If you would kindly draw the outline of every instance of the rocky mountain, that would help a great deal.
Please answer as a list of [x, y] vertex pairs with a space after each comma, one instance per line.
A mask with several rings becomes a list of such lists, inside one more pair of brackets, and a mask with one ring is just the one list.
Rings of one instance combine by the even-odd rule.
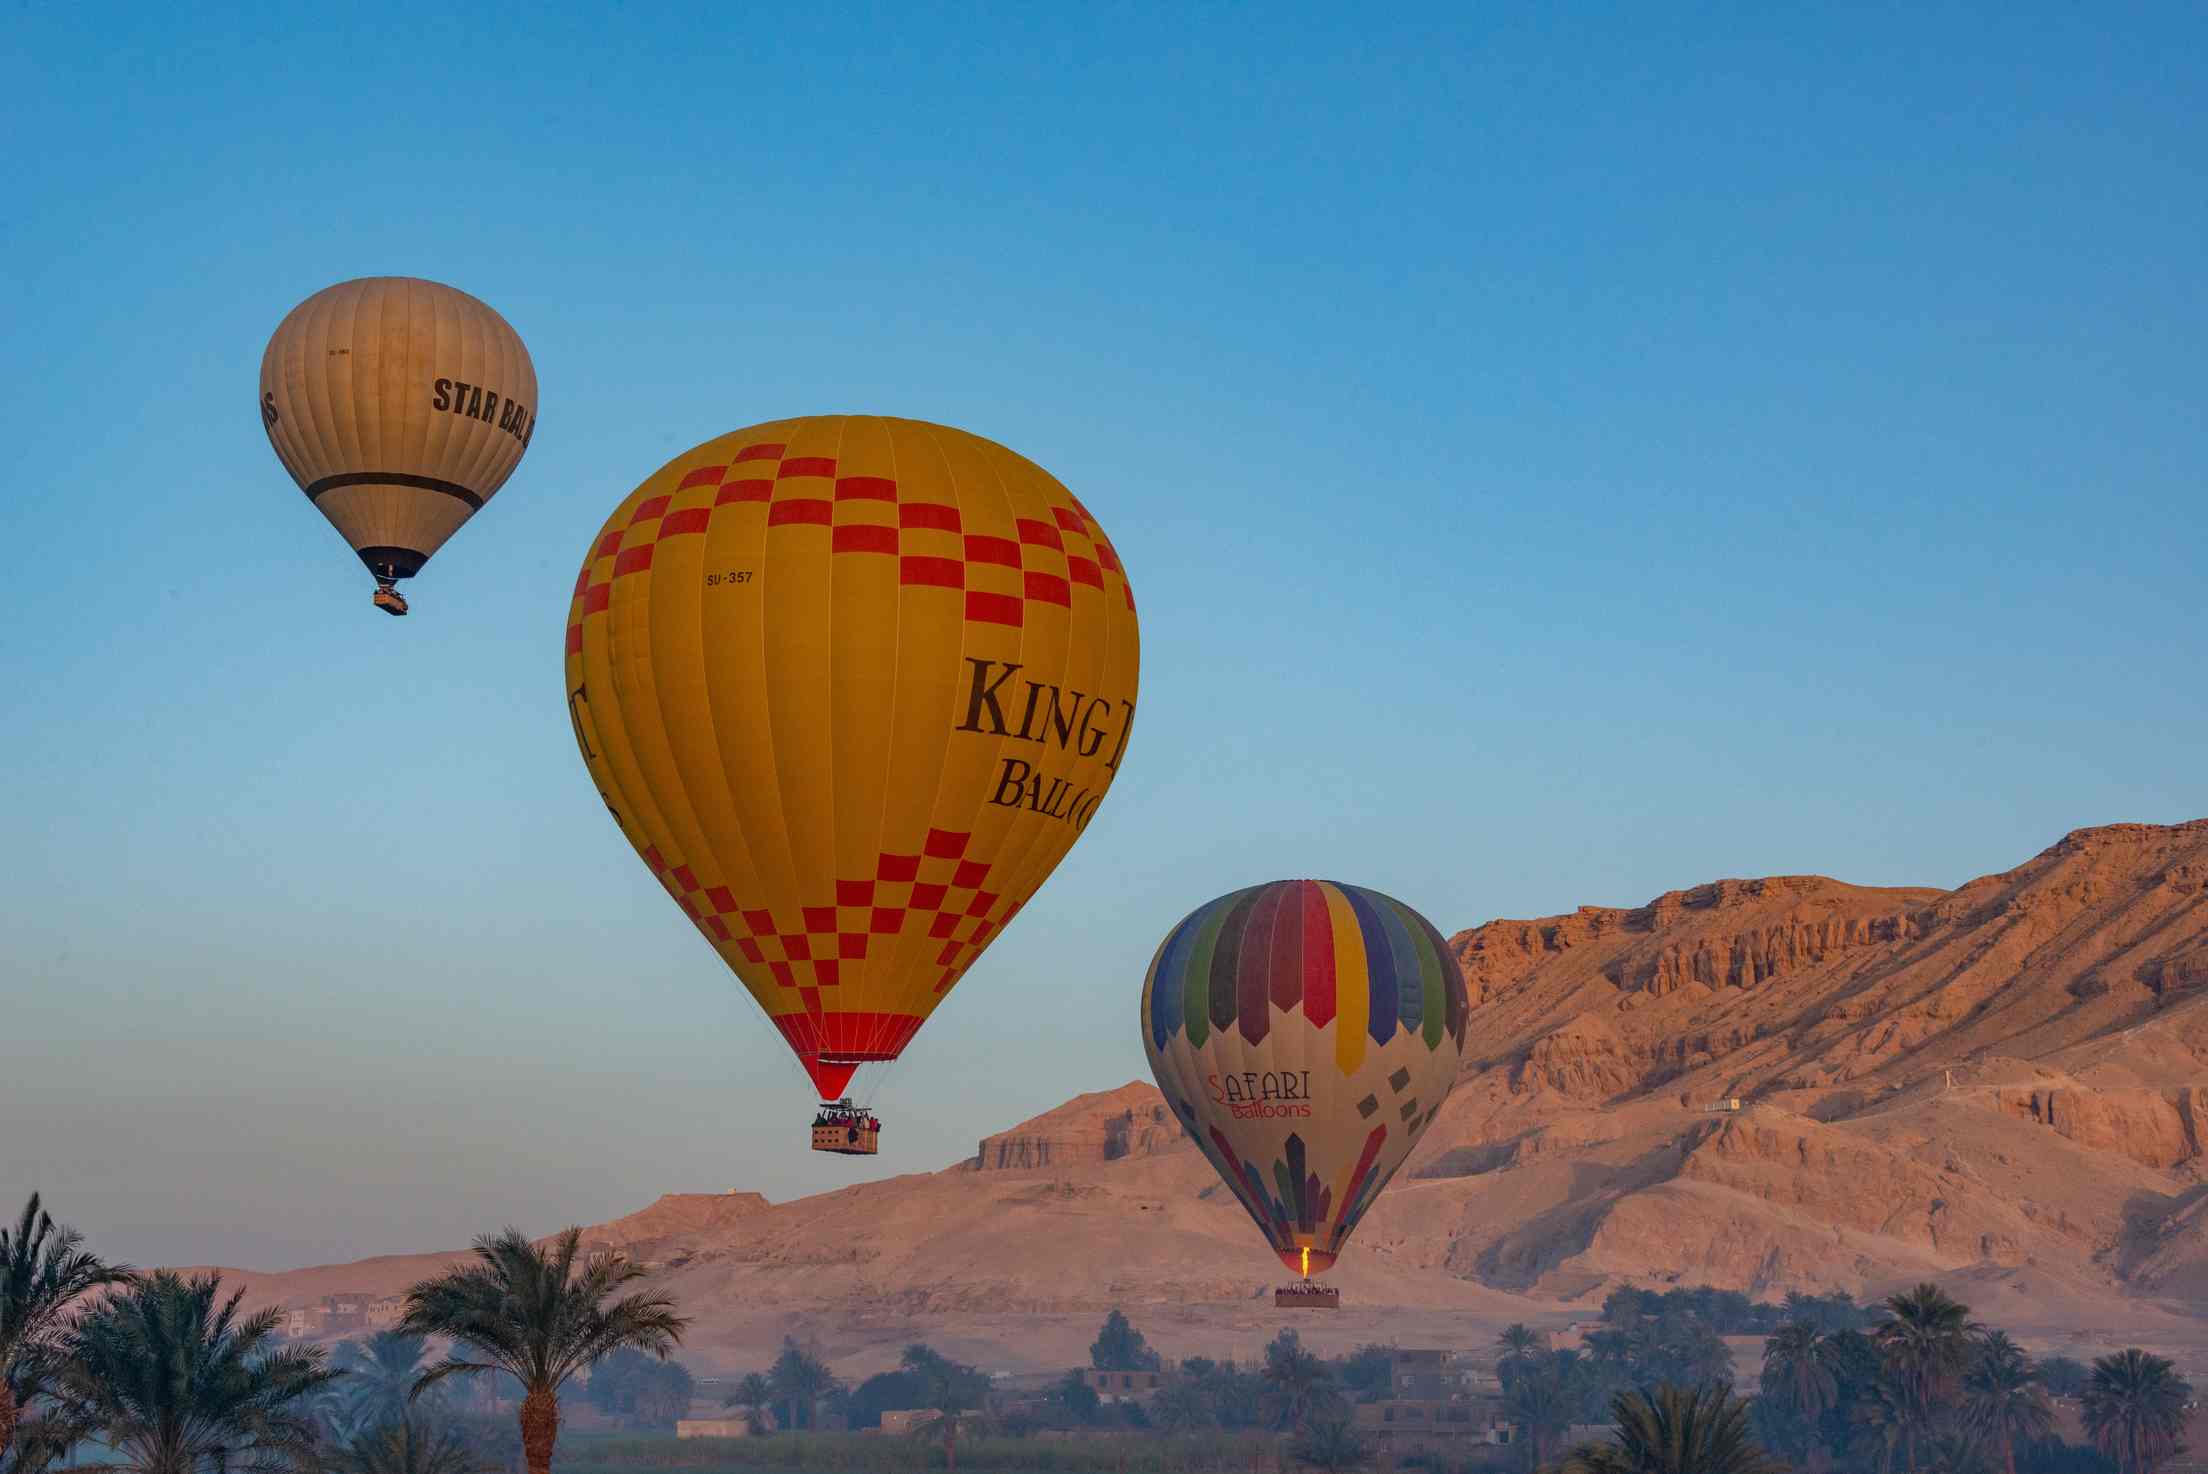
[[[1469, 1057], [1457, 1090], [1334, 1274], [1349, 1308], [1308, 1325], [1319, 1346], [1376, 1338], [1463, 1343], [1474, 1327], [1516, 1319], [1559, 1322], [1616, 1282], [1881, 1292], [1926, 1276], [1951, 1284], [1985, 1318], [2075, 1351], [2100, 1336], [2183, 1351], [2208, 1341], [2208, 1184], [2203, 1184], [2203, 1093], [2208, 1087], [2208, 822], [2081, 829], [2019, 867], [1954, 889], [1859, 887], [1812, 875], [1717, 881], [1626, 908], [1486, 924], [1452, 938], [1474, 996]], [[917, 1331], [953, 1353], [1005, 1367], [1076, 1362], [1104, 1308], [1140, 1308], [1153, 1340], [1175, 1354], [1249, 1353], [1278, 1322], [1263, 1296], [1275, 1272], [1240, 1211], [1147, 1084], [1132, 1084], [1076, 1100], [981, 1142], [969, 1161], [776, 1205], [751, 1194], [672, 1195], [589, 1236], [660, 1267], [698, 1325], [692, 1348], [707, 1365], [750, 1366], [785, 1332], [809, 1334], [856, 1372], [889, 1362]], [[424, 1255], [280, 1275], [243, 1275], [255, 1304], [398, 1288], [448, 1260]]]
[[1495, 1286], [1569, 1296], [1615, 1278], [1695, 1279], [1762, 1291], [1804, 1286], [1858, 1289], [1912, 1273], [2038, 1269], [2111, 1293], [2145, 1293], [2183, 1280], [2201, 1182], [2201, 1092], [2208, 1078], [2208, 822], [2079, 830], [2018, 868], [1952, 890], [1858, 888], [1816, 876], [1724, 881], [1662, 896], [1643, 907], [1485, 925], [1452, 939], [1474, 996], [1478, 1056], [1410, 1168], [1465, 1214], [1436, 1262]]

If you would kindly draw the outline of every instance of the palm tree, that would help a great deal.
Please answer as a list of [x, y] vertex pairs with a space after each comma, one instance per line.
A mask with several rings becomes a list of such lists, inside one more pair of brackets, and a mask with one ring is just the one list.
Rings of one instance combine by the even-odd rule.
[[1276, 1427], [1299, 1427], [1317, 1406], [1328, 1399], [1329, 1388], [1326, 1367], [1317, 1356], [1303, 1348], [1292, 1332], [1285, 1332], [1267, 1346], [1263, 1379], [1270, 1385], [1278, 1413]]
[[1931, 1440], [1928, 1447], [1930, 1457], [1925, 1474], [1991, 1474], [1990, 1461], [1983, 1446], [1966, 1431], [1949, 1431]]
[[5, 1377], [19, 1414], [10, 1451], [0, 1455], [0, 1474], [41, 1474], [96, 1430], [57, 1396], [61, 1356], [56, 1348], [35, 1346], [18, 1355]]
[[1976, 1335], [1971, 1358], [1973, 1364], [1988, 1360], [2029, 1364], [2029, 1358], [2025, 1350], [2003, 1330], [1996, 1328], [1981, 1328]]
[[454, 1429], [431, 1425], [418, 1418], [403, 1417], [396, 1422], [370, 1426], [325, 1460], [330, 1474], [480, 1474], [486, 1466]]
[[2181, 1451], [2192, 1387], [2176, 1374], [2172, 1361], [2132, 1347], [2119, 1354], [2096, 1359], [2082, 1399], [2084, 1424], [2099, 1449], [2117, 1462], [2123, 1474], [2150, 1474], [2157, 1464]]
[[0, 1459], [8, 1455], [20, 1414], [15, 1370], [19, 1361], [42, 1360], [67, 1329], [67, 1312], [79, 1298], [94, 1290], [129, 1283], [134, 1275], [128, 1266], [108, 1264], [82, 1248], [82, 1235], [56, 1223], [42, 1210], [40, 1196], [33, 1192], [14, 1228], [0, 1227]]
[[942, 1437], [948, 1469], [956, 1473], [956, 1440], [962, 1428], [971, 1433], [986, 1427], [991, 1421], [988, 1414], [989, 1383], [974, 1367], [953, 1362], [921, 1344], [907, 1347], [900, 1362], [904, 1369], [921, 1379], [925, 1388], [922, 1405], [937, 1415], [913, 1428], [913, 1437]]
[[2051, 1438], [2055, 1426], [2054, 1409], [2023, 1351], [2003, 1333], [1995, 1330], [1981, 1339], [1978, 1353], [1963, 1380], [1963, 1416], [1966, 1428], [1994, 1442], [2000, 1452], [2005, 1474], [2015, 1474], [2015, 1446], [2019, 1441], [2032, 1442]]
[[1750, 1433], [1748, 1404], [1715, 1383], [1688, 1390], [1665, 1382], [1654, 1389], [1617, 1393], [1610, 1404], [1615, 1430], [1608, 1444], [1581, 1445], [1567, 1454], [1558, 1467], [1565, 1474], [1782, 1474], [1784, 1466], [1770, 1458]]
[[574, 1375], [620, 1347], [631, 1347], [666, 1358], [689, 1323], [666, 1296], [638, 1292], [605, 1304], [616, 1291], [645, 1277], [645, 1272], [616, 1255], [596, 1252], [578, 1264], [580, 1229], [570, 1227], [540, 1249], [515, 1229], [477, 1239], [473, 1260], [411, 1287], [399, 1330], [410, 1335], [445, 1335], [456, 1343], [446, 1358], [416, 1379], [413, 1397], [452, 1375], [503, 1371], [515, 1377], [525, 1391], [518, 1420], [529, 1474], [548, 1474], [559, 1426], [559, 1389]]
[[1569, 1430], [1577, 1391], [1564, 1353], [1522, 1365], [1505, 1396], [1505, 1414], [1524, 1432], [1530, 1456], [1536, 1465], [1545, 1462], [1555, 1441]]
[[1299, 1431], [1290, 1444], [1290, 1454], [1298, 1464], [1334, 1474], [1358, 1468], [1370, 1461], [1369, 1450], [1355, 1432], [1347, 1414], [1338, 1410], [1311, 1419]]
[[1888, 1372], [1881, 1368], [1871, 1380], [1860, 1385], [1851, 1412], [1853, 1427], [1849, 1442], [1851, 1450], [1858, 1439], [1868, 1437], [1876, 1444], [1875, 1466], [1879, 1474], [1887, 1474], [1894, 1466], [1896, 1455], [1916, 1427], [1910, 1402]]
[[1904, 1404], [1903, 1438], [1910, 1470], [1915, 1470], [1918, 1435], [1932, 1425], [1940, 1408], [1952, 1400], [1969, 1357], [1972, 1335], [1981, 1329], [1968, 1320], [1968, 1309], [1929, 1281], [1885, 1301], [1885, 1315], [1872, 1332]]
[[345, 1375], [340, 1388], [349, 1422], [360, 1431], [404, 1422], [408, 1417], [414, 1384], [420, 1379], [427, 1342], [422, 1336], [384, 1329], [364, 1342], [343, 1342], [333, 1358], [333, 1365]]
[[809, 1350], [800, 1347], [793, 1337], [785, 1337], [781, 1353], [767, 1375], [772, 1395], [778, 1404], [788, 1408], [789, 1414], [782, 1426], [788, 1430], [817, 1428], [819, 1402], [837, 1386], [837, 1380], [824, 1362]]
[[745, 1375], [725, 1402], [727, 1406], [743, 1406], [746, 1411], [747, 1432], [755, 1436], [766, 1432], [766, 1412], [773, 1397], [772, 1386], [764, 1375], [754, 1372]]
[[1559, 1462], [1543, 1474], [1634, 1474], [1624, 1451], [1614, 1442], [1579, 1444], [1567, 1450]]
[[1524, 1323], [1512, 1323], [1497, 1336], [1497, 1345], [1502, 1354], [1502, 1360], [1509, 1362], [1520, 1362], [1530, 1357], [1540, 1347], [1541, 1337]]
[[1761, 1393], [1811, 1427], [1835, 1403], [1839, 1389], [1830, 1341], [1816, 1326], [1802, 1319], [1784, 1323], [1765, 1340], [1761, 1376]]
[[229, 1470], [280, 1470], [311, 1456], [316, 1432], [306, 1408], [313, 1395], [340, 1375], [325, 1366], [322, 1348], [277, 1349], [271, 1343], [282, 1312], [272, 1309], [239, 1318], [242, 1290], [220, 1301], [218, 1274], [191, 1277], [159, 1270], [141, 1278], [81, 1318], [70, 1335], [62, 1378], [64, 1397], [120, 1456], [109, 1468], [134, 1474], [195, 1474], [209, 1466]]

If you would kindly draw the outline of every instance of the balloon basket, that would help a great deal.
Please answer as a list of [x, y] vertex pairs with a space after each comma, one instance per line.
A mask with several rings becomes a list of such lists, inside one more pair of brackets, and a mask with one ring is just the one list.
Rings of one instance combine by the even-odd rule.
[[1279, 1309], [1338, 1309], [1340, 1305], [1340, 1291], [1336, 1288], [1325, 1286], [1309, 1279], [1294, 1284], [1277, 1288], [1274, 1295], [1274, 1306]]
[[408, 612], [408, 604], [404, 597], [394, 588], [387, 585], [380, 585], [373, 595], [374, 606], [393, 616], [405, 616]]
[[812, 1126], [812, 1150], [847, 1155], [874, 1155], [878, 1153], [879, 1121], [871, 1111], [855, 1106], [847, 1099], [820, 1106]]

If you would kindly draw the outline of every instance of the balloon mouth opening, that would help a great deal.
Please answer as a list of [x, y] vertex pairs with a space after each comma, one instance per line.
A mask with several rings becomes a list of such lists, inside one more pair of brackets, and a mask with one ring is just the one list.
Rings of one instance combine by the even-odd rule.
[[414, 550], [388, 546], [372, 546], [355, 550], [363, 563], [379, 581], [394, 581], [415, 576], [426, 562], [428, 555]]
[[1332, 1267], [1339, 1257], [1336, 1252], [1313, 1248], [1307, 1245], [1276, 1250], [1279, 1259], [1290, 1272], [1304, 1278], [1323, 1273]]
[[824, 1052], [800, 1055], [801, 1062], [815, 1085], [821, 1101], [829, 1103], [847, 1096], [850, 1082], [860, 1064], [887, 1062], [897, 1057], [891, 1052]]

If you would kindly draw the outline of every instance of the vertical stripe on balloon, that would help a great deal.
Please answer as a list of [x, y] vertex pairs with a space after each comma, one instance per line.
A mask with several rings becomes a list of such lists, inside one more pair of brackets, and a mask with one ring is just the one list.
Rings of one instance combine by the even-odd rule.
[[1250, 908], [1262, 890], [1251, 890], [1240, 894], [1222, 909], [1224, 913], [1211, 956], [1206, 979], [1198, 984], [1207, 990], [1209, 1001], [1209, 1019], [1214, 1030], [1224, 1033], [1233, 1027], [1237, 1014], [1236, 988], [1239, 952]]
[[1275, 904], [1272, 914], [1270, 936], [1267, 943], [1267, 971], [1270, 1005], [1285, 1014], [1295, 1008], [1303, 999], [1301, 947], [1302, 913], [1300, 884], [1291, 882], [1274, 886]]
[[1203, 919], [1183, 973], [1184, 1018], [1190, 1046], [1202, 1046], [1211, 1031], [1208, 988], [1211, 964], [1220, 928], [1236, 895], [1212, 902], [1202, 913]]
[[1422, 998], [1421, 1013], [1421, 1037], [1428, 1050], [1438, 1048], [1444, 1035], [1446, 1006], [1442, 959], [1437, 955], [1433, 941], [1419, 917], [1412, 913], [1402, 916], [1419, 957]]
[[1153, 1036], [1161, 1050], [1173, 1031], [1183, 1021], [1186, 958], [1208, 908], [1199, 908], [1183, 920], [1168, 937], [1153, 968], [1152, 1001]]
[[1395, 1034], [1399, 1020], [1398, 984], [1386, 929], [1369, 903], [1352, 887], [1341, 887], [1342, 891], [1356, 921], [1364, 948], [1364, 965], [1369, 988], [1366, 1032], [1375, 1044], [1386, 1044]]
[[1464, 1041], [1469, 1005], [1467, 989], [1457, 959], [1446, 941], [1426, 918], [1413, 912], [1422, 933], [1434, 951], [1441, 969], [1440, 980], [1444, 1002], [1444, 1031], [1461, 1051]]
[[1338, 1008], [1331, 920], [1324, 888], [1318, 883], [1306, 880], [1294, 882], [1299, 917], [1298, 942], [1301, 956], [1302, 994], [1305, 1017], [1314, 1028], [1322, 1028], [1334, 1020]]
[[1391, 956], [1399, 1024], [1405, 1031], [1418, 1032], [1423, 1015], [1425, 992], [1418, 950], [1397, 904], [1378, 893], [1359, 888], [1359, 897], [1381, 924], [1387, 936]]
[[1249, 909], [1259, 891], [1242, 892], [1230, 903], [1222, 908], [1222, 916], [1204, 978], [1196, 983], [1208, 993], [1209, 1019], [1214, 1030], [1223, 1034], [1231, 1029], [1237, 1016], [1235, 990], [1238, 953]]
[[1339, 1020], [1336, 1038], [1336, 1063], [1343, 1074], [1354, 1074], [1363, 1061], [1367, 1043], [1366, 1033], [1371, 1005], [1371, 987], [1362, 932], [1347, 895], [1331, 883], [1319, 882], [1328, 910], [1328, 928], [1331, 938], [1335, 1003]]
[[1249, 910], [1239, 942], [1235, 987], [1238, 1028], [1242, 1038], [1251, 1045], [1261, 1043], [1268, 1034], [1271, 999], [1268, 981], [1271, 966], [1272, 934], [1282, 897], [1282, 887], [1270, 886], [1261, 889]]

